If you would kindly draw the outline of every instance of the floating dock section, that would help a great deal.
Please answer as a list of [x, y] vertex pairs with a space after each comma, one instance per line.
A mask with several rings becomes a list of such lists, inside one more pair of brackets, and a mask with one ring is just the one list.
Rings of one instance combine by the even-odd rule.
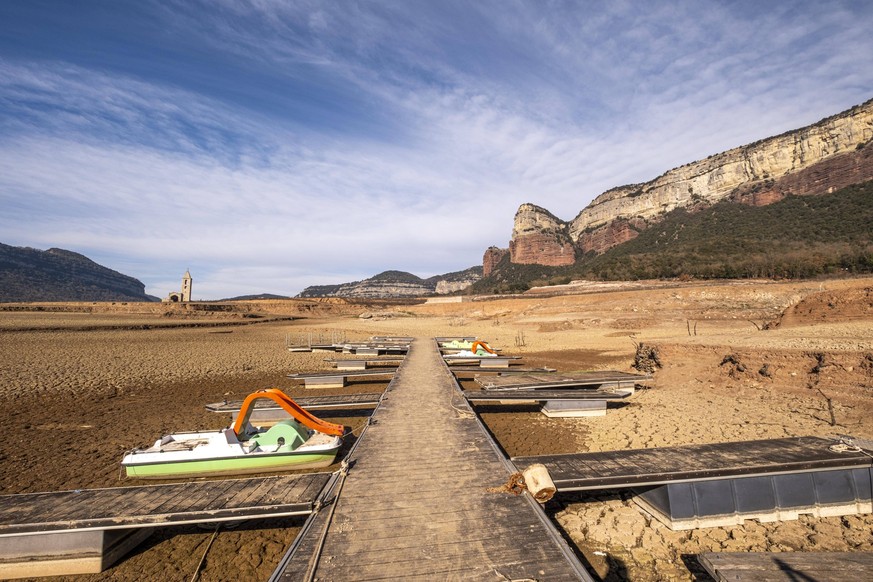
[[507, 483], [512, 469], [467, 403], [433, 342], [415, 341], [350, 457], [348, 475], [337, 482], [327, 507], [312, 516], [271, 580], [454, 579], [534, 580], [592, 580], [543, 511], [529, 494], [518, 496], [487, 491]]
[[476, 383], [482, 387], [482, 391], [467, 391], [468, 400], [482, 401], [489, 400], [508, 405], [512, 400], [544, 403], [540, 411], [549, 418], [573, 418], [597, 416], [604, 416], [607, 412], [607, 402], [628, 398], [634, 394], [636, 383], [651, 379], [651, 376], [612, 371], [605, 372], [582, 372], [573, 374], [535, 373], [475, 378]]
[[600, 372], [556, 373], [534, 373], [506, 376], [502, 375], [494, 377], [480, 377], [475, 380], [484, 390], [495, 391], [556, 389], [599, 390], [603, 391], [610, 390], [633, 391], [637, 383], [650, 380], [652, 376], [613, 371]]
[[873, 459], [869, 453], [856, 447], [847, 447], [836, 440], [814, 437], [791, 438], [618, 451], [514, 458], [514, 462], [519, 469], [540, 462], [547, 467], [559, 492], [628, 488], [633, 488], [637, 493], [635, 501], [673, 530], [741, 524], [746, 519], [769, 521], [795, 519], [801, 514], [832, 516], [873, 512]]
[[496, 370], [508, 369], [513, 361], [520, 360], [520, 356], [461, 356], [445, 355], [445, 361], [452, 366], [477, 366], [483, 369], [498, 369]]
[[347, 378], [375, 377], [384, 376], [393, 376], [396, 368], [388, 368], [363, 370], [333, 371], [287, 374], [288, 379], [303, 380], [305, 388], [312, 389], [342, 388], [346, 386]]
[[[382, 393], [364, 393], [330, 396], [318, 396], [294, 398], [295, 403], [308, 410], [336, 410], [357, 409], [376, 406], [382, 397]], [[273, 401], [265, 399], [256, 400], [250, 418], [250, 422], [255, 425], [272, 423], [291, 417], [288, 413]], [[218, 402], [206, 405], [206, 409], [211, 412], [231, 415], [232, 420], [235, 421], [241, 408], [242, 400]]]
[[327, 359], [326, 362], [333, 364], [336, 369], [341, 370], [363, 370], [368, 369], [374, 366], [391, 367], [397, 367], [402, 361], [403, 357], [379, 357], [379, 358], [333, 359]]
[[574, 418], [606, 415], [608, 401], [618, 402], [631, 396], [634, 391], [605, 391], [593, 390], [587, 391], [565, 390], [528, 390], [494, 391], [474, 390], [463, 393], [468, 401], [484, 404], [497, 405], [514, 405], [532, 403], [543, 403], [541, 412], [549, 418]]
[[81, 490], [0, 496], [0, 579], [102, 572], [148, 536], [155, 527], [311, 514], [314, 502], [331, 478], [329, 472], [300, 475]]

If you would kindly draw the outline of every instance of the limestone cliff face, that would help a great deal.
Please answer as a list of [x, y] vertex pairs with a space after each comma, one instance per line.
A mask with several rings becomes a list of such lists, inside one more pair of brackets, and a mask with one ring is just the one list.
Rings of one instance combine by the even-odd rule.
[[[636, 237], [640, 231], [658, 222], [663, 215], [675, 209], [711, 204], [724, 199], [759, 206], [773, 203], [791, 195], [811, 195], [829, 193], [844, 187], [873, 179], [873, 99], [861, 105], [807, 127], [714, 155], [669, 171], [649, 182], [613, 188], [598, 196], [569, 223], [565, 223], [544, 209], [531, 204], [522, 204], [516, 215], [510, 247], [511, 262], [555, 266], [573, 264], [576, 253], [601, 252]], [[487, 251], [483, 263], [488, 275], [496, 263]]]
[[777, 180], [770, 180], [741, 186], [731, 194], [730, 198], [737, 202], [759, 206], [769, 204], [782, 199], [789, 195], [811, 195], [832, 192], [848, 186], [869, 180], [873, 177], [873, 144], [867, 147], [836, 155], [795, 173], [788, 174]]
[[435, 294], [442, 295], [464, 290], [482, 278], [482, 268], [477, 266], [460, 271], [437, 276], [425, 280], [426, 284], [433, 285]]
[[516, 213], [511, 241], [509, 249], [511, 261], [518, 264], [539, 264], [551, 266], [559, 266], [573, 264], [575, 260], [575, 248], [569, 237], [566, 224], [546, 210], [533, 204], [523, 204]]
[[[820, 193], [840, 187], [830, 181], [841, 177], [822, 167], [818, 183], [809, 179], [813, 174], [808, 171], [793, 189], [789, 176], [800, 174], [836, 157], [842, 157], [840, 164], [856, 168], [849, 184], [873, 178], [868, 165], [858, 160], [862, 151], [857, 148], [873, 140], [873, 99], [861, 105], [808, 127], [727, 151], [669, 171], [651, 182], [612, 189], [600, 195], [569, 224], [569, 235], [576, 242], [584, 231], [594, 229], [618, 219], [639, 219], [654, 221], [663, 213], [701, 201], [714, 202], [732, 195], [739, 189], [751, 190], [754, 186], [782, 182], [786, 186], [780, 189], [782, 195]], [[778, 195], [761, 195], [758, 204], [779, 199]]]
[[468, 287], [480, 279], [482, 277], [478, 277], [454, 281], [448, 280], [440, 280], [436, 282], [435, 288], [434, 292], [438, 295], [443, 295], [452, 293], [466, 289]]

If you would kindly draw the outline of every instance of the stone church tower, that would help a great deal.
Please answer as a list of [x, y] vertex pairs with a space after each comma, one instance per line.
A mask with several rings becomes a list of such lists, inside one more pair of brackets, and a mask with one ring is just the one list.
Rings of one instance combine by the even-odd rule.
[[192, 286], [193, 280], [188, 270], [183, 274], [181, 292], [172, 292], [162, 301], [167, 302], [191, 302]]
[[181, 301], [186, 302], [190, 302], [191, 300], [192, 286], [193, 280], [190, 274], [189, 270], [186, 270], [182, 280], [181, 295]]

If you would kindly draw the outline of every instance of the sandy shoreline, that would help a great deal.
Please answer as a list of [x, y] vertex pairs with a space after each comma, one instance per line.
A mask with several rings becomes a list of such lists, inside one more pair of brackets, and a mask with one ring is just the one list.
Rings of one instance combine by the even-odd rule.
[[[276, 386], [297, 394], [303, 391], [285, 377], [288, 372], [328, 369], [324, 353], [288, 353], [284, 345], [286, 334], [329, 334], [342, 331], [354, 340], [374, 335], [476, 335], [523, 357], [526, 365], [550, 365], [564, 371], [584, 369], [630, 369], [637, 343], [657, 346], [662, 363], [649, 390], [639, 391], [627, 405], [612, 407], [604, 418], [550, 420], [533, 410], [479, 412], [509, 455], [624, 449], [803, 435], [831, 436], [842, 432], [873, 439], [873, 314], [869, 298], [873, 278], [840, 281], [715, 285], [623, 290], [577, 295], [391, 308], [392, 317], [361, 319], [351, 314], [233, 326], [130, 329], [129, 322], [167, 321], [159, 316], [0, 312], [0, 398], [7, 412], [4, 427], [8, 444], [0, 453], [0, 490], [3, 494], [133, 484], [119, 479], [119, 460], [125, 449], [144, 444], [171, 430], [221, 427], [227, 420], [204, 410], [205, 403], [241, 397], [253, 389]], [[547, 507], [597, 575], [606, 580], [706, 580], [690, 555], [704, 551], [873, 551], [873, 516], [802, 518], [772, 525], [749, 521], [740, 526], [673, 532], [643, 512], [624, 491], [592, 496], [562, 496]], [[299, 520], [282, 523], [253, 522], [219, 534], [209, 553], [201, 579], [222, 580], [233, 570], [239, 579], [266, 579], [294, 536]], [[193, 527], [158, 531], [139, 550], [102, 575], [71, 577], [76, 580], [189, 579], [212, 534]], [[349, 390], [368, 392], [384, 388], [384, 383], [355, 383]], [[838, 425], [831, 427], [826, 398], [830, 398]], [[84, 331], [82, 327], [97, 320], [103, 328]], [[769, 330], [758, 329], [781, 318], [784, 323]], [[730, 354], [743, 366], [721, 362]], [[335, 419], [354, 426], [362, 418]]]

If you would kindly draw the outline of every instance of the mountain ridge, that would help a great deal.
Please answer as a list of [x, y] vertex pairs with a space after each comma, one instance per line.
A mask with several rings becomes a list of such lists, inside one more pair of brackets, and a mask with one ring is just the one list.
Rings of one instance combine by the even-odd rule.
[[[528, 203], [521, 205], [515, 217], [508, 252], [511, 263], [562, 266], [573, 264], [589, 252], [600, 254], [637, 236], [644, 230], [657, 223], [671, 210], [715, 203], [724, 199], [755, 206], [771, 204], [791, 195], [819, 195], [873, 179], [873, 98], [861, 104], [807, 126], [732, 149], [671, 169], [650, 181], [610, 188], [598, 196], [569, 221], [560, 220], [543, 207]], [[490, 272], [503, 249], [490, 246], [483, 258], [483, 267]]]
[[428, 295], [443, 295], [463, 291], [482, 277], [482, 266], [475, 266], [464, 270], [431, 277], [424, 279], [408, 272], [393, 270], [385, 271], [365, 280], [332, 285], [322, 285], [306, 287], [296, 298], [325, 297], [370, 298], [418, 297]]
[[67, 301], [159, 301], [159, 299], [145, 293], [145, 286], [141, 281], [98, 264], [84, 255], [64, 249], [52, 248], [44, 251], [28, 247], [16, 247], [0, 243], [0, 302]]

